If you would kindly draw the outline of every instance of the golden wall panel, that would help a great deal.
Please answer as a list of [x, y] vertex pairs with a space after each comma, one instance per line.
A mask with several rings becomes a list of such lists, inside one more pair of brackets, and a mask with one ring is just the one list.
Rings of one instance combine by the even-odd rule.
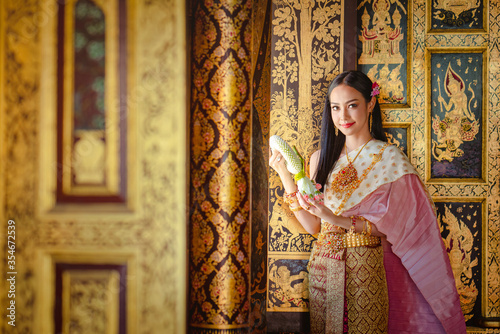
[[[130, 126], [127, 140], [130, 145], [128, 178], [133, 181], [128, 189], [131, 200], [128, 207], [117, 207], [110, 204], [56, 206], [55, 200], [55, 116], [55, 78], [57, 5], [53, 0], [13, 1], [0, 2], [1, 12], [3, 16], [0, 33], [2, 60], [2, 100], [0, 117], [5, 123], [0, 141], [2, 156], [1, 209], [0, 228], [5, 232], [8, 218], [16, 222], [17, 267], [16, 284], [16, 332], [47, 333], [39, 326], [53, 327], [52, 304], [54, 300], [51, 257], [42, 254], [70, 254], [65, 260], [70, 261], [77, 254], [85, 254], [87, 264], [102, 261], [112, 263], [125, 253], [134, 257], [126, 278], [134, 282], [135, 289], [127, 298], [134, 312], [127, 315], [127, 333], [182, 333], [186, 331], [186, 255], [186, 118], [187, 100], [186, 85], [185, 2], [180, 0], [164, 1], [127, 0], [128, 34], [127, 73], [134, 73], [126, 78], [128, 86], [126, 101], [129, 113], [125, 121]], [[13, 332], [3, 317], [0, 322], [0, 332]], [[6, 262], [2, 256], [0, 268], [4, 273]], [[0, 283], [0, 291], [5, 291], [6, 283], [4, 279]], [[7, 296], [1, 295], [0, 303], [6, 306]], [[0, 246], [5, 250], [5, 241], [3, 237]]]
[[[500, 80], [499, 55], [498, 43], [491, 33], [498, 30], [500, 16], [499, 5], [490, 1], [485, 1], [485, 25], [483, 30], [467, 31], [463, 29], [455, 31], [429, 30], [429, 1], [413, 0], [413, 66], [412, 70], [413, 82], [412, 127], [413, 139], [412, 160], [422, 176], [431, 174], [429, 157], [426, 152], [432, 146], [431, 137], [432, 125], [429, 112], [432, 103], [439, 105], [439, 100], [430, 98], [433, 93], [439, 94], [438, 87], [431, 91], [429, 68], [432, 66], [428, 52], [435, 52], [465, 54], [471, 50], [483, 53], [483, 72], [478, 74], [483, 78], [481, 93], [483, 97], [481, 130], [483, 156], [482, 165], [483, 176], [478, 184], [477, 179], [457, 178], [451, 180], [433, 179], [431, 183], [427, 183], [428, 189], [438, 204], [452, 197], [456, 203], [473, 198], [484, 198], [484, 211], [482, 217], [482, 234], [474, 237], [482, 241], [481, 258], [484, 264], [481, 268], [482, 288], [478, 297], [481, 301], [481, 308], [468, 315], [468, 319], [475, 318], [468, 325], [486, 324], [488, 318], [498, 317], [500, 313], [500, 287], [498, 262], [499, 256], [499, 216], [498, 165], [500, 161], [498, 148], [499, 130], [498, 88]], [[385, 113], [386, 118], [396, 122], [402, 117], [407, 118], [407, 114], [399, 110], [392, 110]], [[471, 80], [475, 79], [471, 73]], [[466, 74], [461, 74], [466, 79]], [[486, 35], [486, 31], [492, 32]]]
[[488, 0], [475, 0], [477, 1], [455, 2], [443, 1], [427, 2], [427, 28], [429, 33], [445, 32], [479, 33], [488, 31]]
[[[83, 36], [76, 42], [76, 0], [65, 1], [59, 9], [64, 8], [64, 40], [58, 40], [58, 45], [62, 45], [64, 52], [62, 75], [64, 86], [62, 92], [62, 107], [63, 111], [62, 124], [58, 124], [62, 129], [62, 143], [57, 143], [63, 147], [61, 161], [62, 193], [66, 195], [118, 195], [120, 190], [120, 105], [119, 101], [120, 89], [119, 65], [120, 51], [119, 27], [120, 19], [119, 0], [110, 1], [94, 0], [94, 11], [101, 10], [104, 37], [102, 54], [104, 71], [102, 84], [104, 92], [103, 111], [104, 129], [75, 129], [75, 115], [77, 111], [75, 107], [76, 92], [75, 83], [79, 78], [75, 76], [77, 67], [75, 62], [78, 46], [82, 44]], [[94, 41], [94, 54], [99, 54], [99, 48]], [[89, 51], [93, 49], [90, 45]]]
[[[86, 329], [90, 332], [108, 333], [113, 330], [118, 331], [120, 323], [126, 320], [126, 328], [119, 329], [128, 333], [138, 333], [137, 323], [138, 311], [137, 294], [140, 274], [137, 266], [138, 254], [136, 250], [132, 249], [104, 247], [95, 247], [91, 249], [68, 250], [64, 247], [48, 247], [37, 251], [35, 258], [38, 266], [35, 272], [38, 288], [35, 292], [35, 297], [39, 301], [36, 307], [34, 332], [43, 333], [56, 332], [70, 333], [81, 328]], [[92, 312], [100, 313], [100, 317], [92, 316]], [[82, 296], [88, 296], [87, 302], [82, 300]], [[120, 303], [120, 298], [125, 298], [124, 303]]]
[[[342, 24], [345, 13], [345, 1], [330, 0], [317, 2], [288, 1], [290, 2], [272, 1], [271, 14], [271, 70], [270, 135], [279, 135], [291, 145], [295, 145], [298, 151], [306, 160], [306, 171], [309, 171], [308, 164], [311, 154], [318, 149], [319, 137], [325, 96], [329, 83], [343, 69], [344, 59], [343, 43], [346, 27]], [[267, 295], [266, 302], [268, 331], [299, 331], [301, 326], [305, 331], [308, 326], [307, 316], [308, 306], [306, 264], [314, 237], [306, 232], [282, 200], [284, 190], [277, 174], [271, 170], [269, 174], [269, 210], [267, 280]], [[292, 288], [293, 279], [299, 280], [296, 289]]]
[[[37, 104], [39, 81], [39, 63], [31, 56], [38, 53], [38, 35], [32, 31], [34, 25], [30, 25], [38, 9], [37, 1], [26, 1], [21, 7], [14, 1], [3, 1], [1, 5], [3, 10], [2, 26], [3, 42], [2, 50], [4, 63], [2, 70], [4, 84], [2, 117], [4, 129], [1, 140], [4, 152], [2, 163], [4, 172], [1, 176], [3, 180], [3, 215], [0, 222], [1, 233], [7, 230], [7, 220], [11, 219], [16, 222], [16, 240], [17, 251], [21, 246], [28, 251], [21, 253], [16, 251], [15, 299], [7, 299], [6, 293], [0, 296], [1, 305], [7, 305], [11, 300], [15, 300], [16, 311], [15, 316], [15, 330], [21, 332], [32, 332], [34, 310], [31, 304], [34, 292], [32, 275], [35, 264], [29, 250], [35, 248], [37, 223], [33, 216], [36, 200], [36, 181], [33, 176], [37, 174], [36, 156], [38, 156], [37, 143], [38, 123]], [[14, 328], [6, 323], [9, 318], [3, 317], [0, 321], [2, 332], [9, 332]], [[0, 270], [7, 273], [6, 252], [2, 252]], [[0, 282], [0, 290], [8, 291], [6, 279]], [[0, 243], [2, 250], [7, 248], [6, 238], [1, 238]]]
[[411, 85], [411, 45], [412, 28], [411, 27], [412, 15], [408, 15], [412, 10], [411, 1], [404, 0], [387, 2], [377, 1], [358, 1], [357, 12], [358, 24], [357, 35], [359, 39], [358, 48], [357, 69], [364, 72], [373, 81], [378, 83], [380, 87], [380, 93], [378, 100], [382, 108], [410, 108], [412, 86]]
[[[470, 255], [472, 261], [478, 257], [483, 265], [474, 267], [476, 275], [481, 275], [481, 287], [473, 309], [468, 309], [469, 331], [474, 332], [493, 332], [494, 330], [482, 330], [472, 327], [478, 325], [497, 326], [490, 319], [499, 316], [500, 304], [500, 287], [498, 261], [500, 255], [499, 238], [500, 188], [498, 184], [500, 157], [499, 149], [500, 127], [498, 86], [500, 88], [500, 50], [498, 42], [500, 19], [500, 7], [496, 2], [484, 1], [485, 16], [480, 18], [485, 25], [483, 29], [452, 31], [429, 31], [428, 7], [431, 3], [421, 0], [410, 0], [408, 4], [408, 41], [409, 82], [411, 94], [408, 105], [399, 107], [394, 104], [383, 109], [384, 128], [406, 127], [406, 140], [409, 158], [423, 177], [429, 172], [429, 158], [426, 154], [431, 144], [431, 123], [428, 111], [432, 101], [427, 69], [431, 66], [426, 55], [427, 50], [463, 53], [472, 50], [481, 54], [483, 67], [480, 74], [483, 81], [478, 93], [482, 95], [482, 133], [477, 135], [482, 137], [482, 177], [475, 179], [458, 178], [444, 182], [440, 178], [426, 184], [431, 194], [439, 204], [453, 197], [450, 206], [471, 199], [481, 199], [481, 221], [474, 223], [466, 217], [468, 228], [480, 244], [481, 254]], [[289, 26], [279, 26], [286, 12], [290, 17], [293, 12], [273, 4], [273, 51], [272, 75], [273, 83], [271, 101], [271, 134], [278, 134], [294, 144], [298, 142], [299, 151], [308, 157], [313, 150], [314, 145], [308, 150], [309, 141], [299, 136], [304, 133], [315, 133], [314, 121], [317, 109], [305, 114], [310, 118], [304, 119], [300, 111], [298, 100], [303, 91], [293, 81], [301, 78], [291, 75], [287, 81], [284, 68], [294, 73], [295, 54], [291, 55], [291, 50], [299, 53], [300, 48], [290, 47], [285, 50], [286, 40], [279, 39], [293, 26], [293, 18], [288, 20]], [[273, 314], [281, 302], [271, 303], [272, 295], [294, 295], [293, 302], [282, 304], [284, 309], [300, 308], [301, 300], [290, 287], [279, 279], [278, 270], [286, 277], [299, 278], [300, 272], [299, 255], [307, 255], [307, 248], [296, 248], [298, 238], [304, 242], [306, 234], [282, 208], [280, 180], [271, 171], [269, 185], [270, 189], [268, 247], [268, 328], [278, 328]], [[442, 223], [444, 240], [449, 230], [456, 228]], [[298, 66], [297, 74], [302, 75], [302, 67]], [[394, 6], [405, 2], [392, 2]], [[295, 262], [291, 257], [296, 251]], [[451, 217], [443, 213], [443, 219]], [[474, 288], [470, 285], [463, 291]], [[360, 1], [360, 4], [374, 1]], [[284, 286], [281, 290], [275, 286]]]
[[453, 273], [465, 320], [477, 324], [481, 316], [481, 309], [485, 307], [485, 295], [487, 283], [486, 276], [483, 270], [486, 258], [487, 235], [484, 222], [487, 218], [486, 202], [484, 197], [435, 197], [434, 200], [437, 212], [437, 217], [445, 247], [448, 252]]
[[[487, 183], [486, 150], [487, 95], [485, 87], [487, 80], [487, 57], [485, 48], [431, 48], [427, 47], [426, 54], [427, 71], [426, 88], [429, 101], [426, 110], [426, 127], [429, 132], [426, 153], [426, 182], [431, 183]], [[463, 169], [463, 165], [474, 165]], [[458, 87], [454, 92], [453, 87]]]
[[63, 333], [70, 333], [76, 331], [99, 334], [98, 333], [108, 334], [117, 333], [119, 326], [118, 319], [119, 299], [119, 295], [115, 292], [119, 290], [119, 275], [115, 271], [109, 270], [105, 271], [99, 270], [69, 270], [63, 273], [62, 281], [62, 290], [63, 308], [62, 321]]
[[[116, 202], [112, 210], [120, 210], [125, 213], [135, 209], [137, 204], [136, 183], [137, 164], [135, 149], [136, 128], [137, 124], [133, 107], [136, 100], [134, 91], [136, 78], [135, 57], [134, 53], [122, 54], [121, 49], [125, 49], [134, 42], [133, 25], [129, 24], [129, 29], [122, 34], [123, 38], [119, 41], [119, 23], [134, 21], [134, 11], [128, 11], [128, 16], [124, 17], [126, 9], [118, 9], [128, 3], [124, 0], [95, 4], [103, 9], [105, 28], [105, 79], [103, 83], [106, 92], [103, 104], [105, 125], [103, 129], [75, 129], [74, 84], [75, 54], [73, 46], [74, 42], [74, 14], [75, 1], [68, 2], [63, 5], [55, 3], [51, 0], [40, 0], [40, 13], [35, 17], [43, 17], [42, 25], [37, 29], [42, 47], [40, 52], [42, 56], [40, 70], [40, 101], [41, 107], [39, 145], [44, 154], [40, 156], [40, 191], [44, 195], [39, 197], [39, 210], [44, 213], [77, 210], [80, 202], [92, 202], [102, 210], [109, 211], [111, 205], [101, 205], [105, 202]], [[64, 62], [58, 63], [58, 52], [64, 51]], [[64, 29], [57, 25], [57, 19], [64, 19], [65, 24]], [[118, 71], [119, 65], [126, 63], [133, 65]], [[59, 9], [63, 9], [65, 13], [59, 13]], [[84, 207], [80, 207], [80, 211], [86, 211]], [[59, 36], [64, 32], [65, 38]], [[126, 161], [119, 160], [126, 157]], [[124, 91], [127, 86], [129, 91]]]
[[[316, 5], [312, 3], [303, 7], [283, 3], [273, 2], [272, 13], [272, 58], [271, 71], [272, 75], [271, 94], [270, 134], [278, 134], [291, 145], [295, 145], [300, 153], [308, 161], [310, 156], [317, 148], [325, 94], [329, 83], [342, 70], [342, 54], [339, 50], [343, 40], [343, 28], [341, 24], [343, 5], [341, 1], [328, 1]], [[286, 214], [281, 202], [282, 188], [276, 173], [272, 172], [269, 177], [270, 199], [270, 252], [275, 250], [274, 230], [283, 227], [295, 236], [303, 235], [303, 230], [292, 214]], [[305, 244], [305, 248], [296, 250], [300, 252], [309, 252]], [[312, 17], [320, 19], [317, 23]]]

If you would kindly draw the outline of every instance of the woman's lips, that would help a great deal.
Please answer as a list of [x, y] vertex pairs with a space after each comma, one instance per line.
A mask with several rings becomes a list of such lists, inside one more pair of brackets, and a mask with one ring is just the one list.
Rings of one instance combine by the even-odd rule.
[[345, 123], [341, 125], [343, 128], [348, 128], [352, 126], [354, 123], [355, 125], [354, 121], [353, 123]]

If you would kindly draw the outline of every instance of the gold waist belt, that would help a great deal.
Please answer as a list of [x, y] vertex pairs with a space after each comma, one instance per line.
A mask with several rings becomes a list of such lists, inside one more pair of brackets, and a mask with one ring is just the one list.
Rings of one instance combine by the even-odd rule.
[[374, 247], [379, 246], [381, 243], [380, 237], [364, 234], [366, 233], [357, 233], [349, 232], [342, 235], [343, 248], [362, 247], [360, 246]]

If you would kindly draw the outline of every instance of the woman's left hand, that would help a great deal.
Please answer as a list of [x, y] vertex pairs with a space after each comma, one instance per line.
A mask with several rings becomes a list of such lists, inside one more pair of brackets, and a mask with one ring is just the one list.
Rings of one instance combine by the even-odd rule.
[[323, 204], [319, 202], [312, 199], [308, 199], [308, 198], [299, 193], [298, 192], [297, 197], [298, 201], [302, 208], [311, 214], [316, 216], [326, 221], [330, 221], [334, 215], [332, 211]]

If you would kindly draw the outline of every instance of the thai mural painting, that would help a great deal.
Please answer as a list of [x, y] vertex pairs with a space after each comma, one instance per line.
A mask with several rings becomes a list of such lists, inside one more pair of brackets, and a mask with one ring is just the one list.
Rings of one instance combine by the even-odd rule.
[[386, 134], [389, 144], [395, 145], [405, 153], [409, 158], [411, 153], [411, 136], [410, 127], [408, 123], [384, 123], [384, 130]]
[[[273, 1], [271, 9], [271, 90], [270, 135], [277, 134], [298, 150], [305, 160], [305, 172], [309, 172], [308, 162], [311, 155], [318, 147], [320, 129], [325, 95], [330, 81], [341, 71], [342, 65], [341, 47], [343, 40], [342, 14], [344, 9], [344, 2], [337, 0], [305, 1], [293, 0], [291, 1]], [[314, 237], [304, 231], [287, 206], [282, 205], [283, 190], [281, 182], [275, 172], [271, 170], [269, 180], [268, 273], [267, 308], [268, 330], [293, 330], [293, 322], [289, 319], [300, 317], [308, 311], [307, 271], [306, 266]], [[280, 312], [289, 312], [285, 317], [282, 313], [280, 318], [273, 318]], [[307, 321], [302, 324], [307, 327]]]
[[499, 46], [496, 37], [492, 39], [487, 33], [497, 35], [500, 9], [497, 3], [482, 1], [440, 1], [359, 0], [357, 8], [358, 22], [358, 68], [381, 85], [380, 97], [385, 130], [390, 142], [403, 150], [420, 172], [435, 202], [444, 244], [448, 250], [461, 300], [462, 307], [468, 326], [494, 325], [489, 318], [498, 316], [500, 308], [497, 259], [499, 254], [496, 233], [499, 224], [498, 205], [498, 131], [497, 101]]
[[408, 6], [406, 1], [377, 0], [373, 1], [364, 0], [359, 2], [358, 9], [358, 22], [361, 22], [359, 29], [359, 49], [361, 53], [358, 59], [358, 69], [366, 73], [372, 81], [376, 81], [380, 87], [379, 104], [391, 104], [404, 105], [408, 102], [407, 52], [407, 22]]
[[441, 201], [439, 200], [435, 202], [442, 235], [450, 260], [465, 319], [469, 324], [473, 324], [476, 319], [481, 313], [481, 296], [480, 292], [483, 285], [481, 271], [483, 261], [481, 256], [483, 249], [481, 242], [483, 229], [482, 222], [484, 204], [483, 200], [472, 202], [454, 201]]
[[482, 128], [481, 124], [483, 119], [482, 113], [483, 59], [482, 53], [464, 53], [456, 54], [432, 53], [431, 60], [432, 76], [431, 80], [432, 90], [431, 95], [432, 99], [431, 112], [432, 131], [431, 140], [431, 177], [440, 178], [482, 178]]
[[472, 0], [468, 1], [458, 0], [433, 0], [431, 3], [431, 25], [432, 29], [454, 30], [465, 29], [483, 29], [483, 16], [484, 12], [483, 5], [483, 0]]

